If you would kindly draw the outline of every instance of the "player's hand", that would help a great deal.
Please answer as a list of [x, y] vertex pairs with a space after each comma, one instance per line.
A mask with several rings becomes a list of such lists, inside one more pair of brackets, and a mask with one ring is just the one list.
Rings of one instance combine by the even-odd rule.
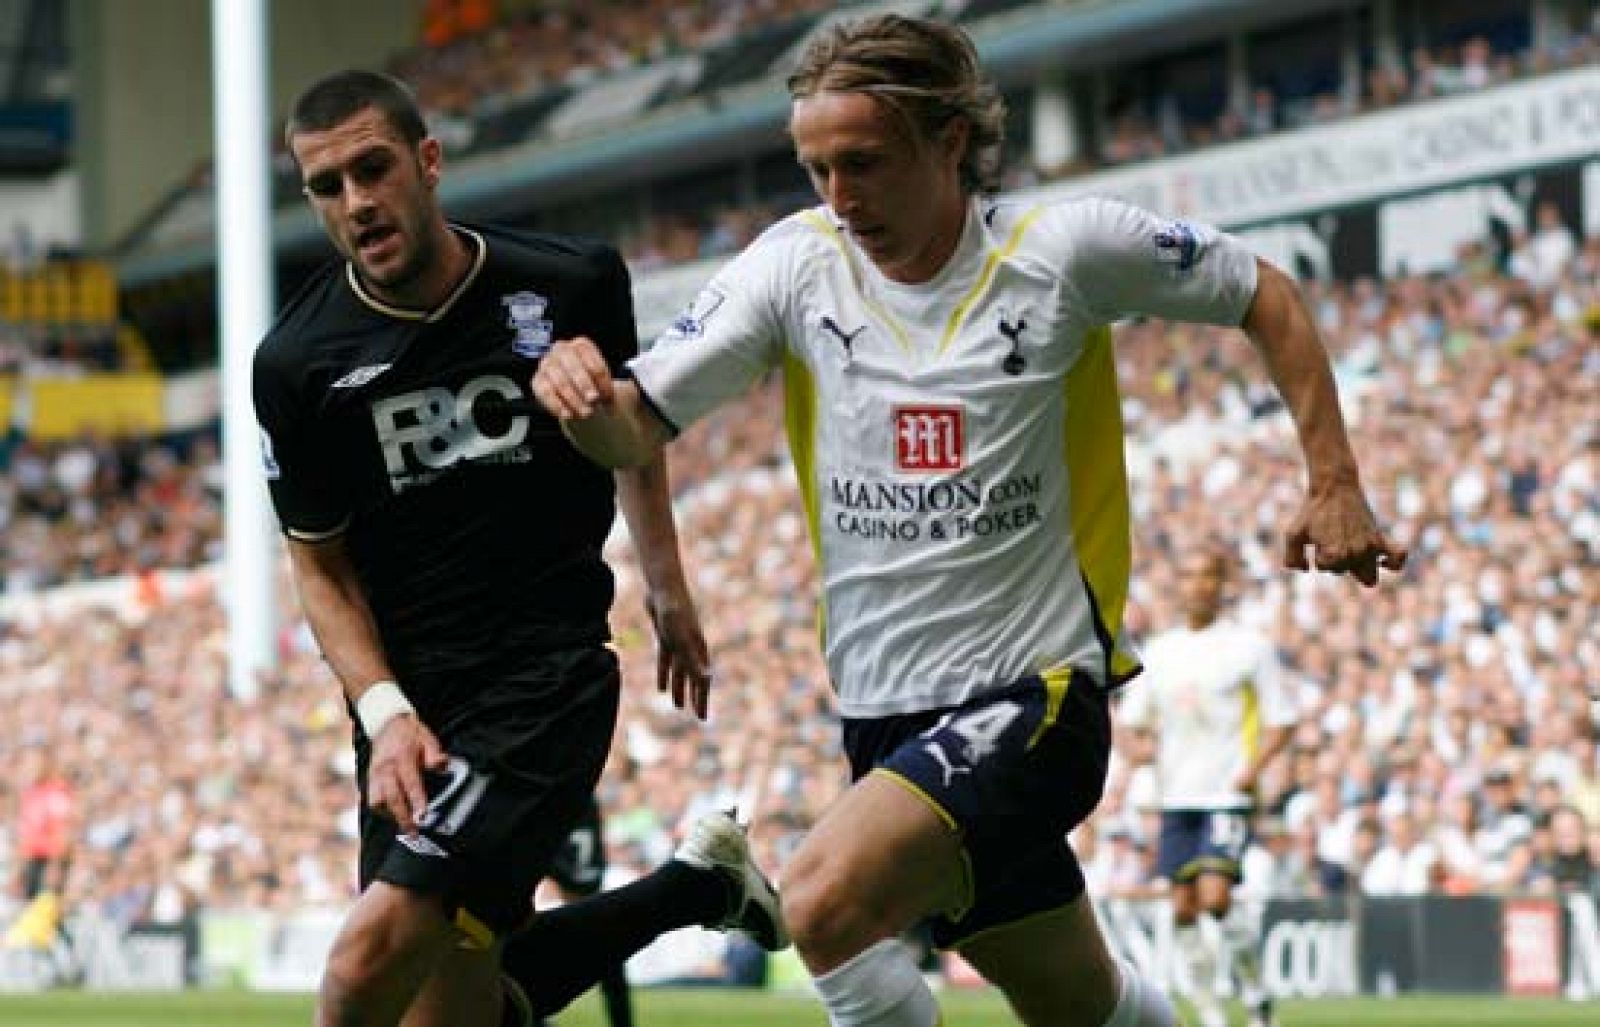
[[1406, 548], [1388, 539], [1379, 528], [1359, 484], [1353, 481], [1344, 481], [1312, 490], [1286, 537], [1284, 563], [1287, 568], [1305, 571], [1313, 568], [1328, 573], [1352, 575], [1366, 587], [1374, 587], [1378, 582], [1381, 568], [1395, 573], [1403, 568], [1408, 555]]
[[367, 803], [372, 810], [393, 820], [401, 834], [410, 834], [416, 831], [416, 819], [426, 809], [429, 799], [423, 776], [423, 770], [443, 770], [449, 758], [433, 733], [415, 714], [402, 714], [391, 718], [372, 741], [372, 754], [368, 772]]
[[586, 337], [580, 337], [556, 342], [543, 356], [532, 380], [532, 390], [539, 403], [553, 416], [561, 420], [581, 420], [590, 417], [597, 408], [609, 404], [613, 397], [613, 380], [608, 364], [594, 342]]
[[680, 709], [691, 709], [698, 719], [706, 720], [712, 676], [707, 644], [691, 596], [674, 592], [648, 596], [646, 604], [658, 640], [657, 679], [658, 691], [670, 692], [674, 705]]

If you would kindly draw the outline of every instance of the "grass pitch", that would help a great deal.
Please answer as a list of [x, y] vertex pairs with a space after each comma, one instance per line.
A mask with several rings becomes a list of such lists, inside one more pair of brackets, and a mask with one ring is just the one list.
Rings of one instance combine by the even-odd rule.
[[[307, 1027], [311, 1021], [311, 1002], [308, 996], [282, 996], [227, 992], [205, 992], [164, 995], [59, 993], [36, 995], [0, 995], [0, 1027], [182, 1027]], [[1280, 1019], [1288, 1027], [1350, 1027], [1355, 1024], [1388, 1027], [1593, 1027], [1600, 1022], [1600, 1002], [1583, 1003], [1467, 997], [1409, 997], [1390, 1000], [1371, 999], [1282, 1003]], [[636, 1018], [640, 1027], [826, 1027], [826, 1019], [809, 995], [710, 991], [650, 990], [635, 992]], [[992, 993], [944, 992], [940, 997], [948, 1027], [1011, 1027], [1015, 1022]], [[606, 1022], [598, 1004], [590, 996], [558, 1018], [559, 1027], [604, 1027]], [[1243, 1014], [1236, 1007], [1233, 1023], [1243, 1024]]]

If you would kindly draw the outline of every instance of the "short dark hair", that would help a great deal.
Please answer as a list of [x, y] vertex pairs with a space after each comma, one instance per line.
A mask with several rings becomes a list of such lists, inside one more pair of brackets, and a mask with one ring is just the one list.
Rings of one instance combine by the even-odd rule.
[[409, 145], [415, 146], [428, 136], [428, 129], [411, 90], [399, 80], [386, 74], [360, 69], [349, 69], [327, 75], [306, 88], [293, 102], [285, 127], [285, 141], [291, 144], [296, 134], [330, 130], [365, 109], [376, 108]]

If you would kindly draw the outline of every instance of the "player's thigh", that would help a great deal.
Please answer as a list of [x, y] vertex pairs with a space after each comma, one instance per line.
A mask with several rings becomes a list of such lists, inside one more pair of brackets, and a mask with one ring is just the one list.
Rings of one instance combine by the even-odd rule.
[[1172, 882], [1169, 893], [1169, 899], [1173, 917], [1180, 925], [1193, 923], [1199, 912], [1199, 900], [1196, 886], [1193, 881]]
[[502, 991], [500, 982], [499, 948], [455, 947], [447, 950], [435, 964], [433, 972], [415, 998], [400, 1027], [500, 1027]]
[[1022, 1022], [1037, 1027], [1077, 1024], [1099, 1025], [1114, 1011], [1119, 991], [1119, 971], [1102, 935], [1087, 895], [1082, 895], [1062, 908], [985, 931], [960, 944], [959, 952], [974, 968], [1002, 991]]
[[1217, 914], [1225, 913], [1231, 908], [1235, 877], [1225, 873], [1212, 871], [1203, 871], [1195, 878], [1196, 900], [1198, 907]]
[[[852, 947], [896, 933], [931, 912], [958, 903], [967, 887], [961, 842], [942, 812], [922, 795], [891, 775], [872, 773], [858, 781], [822, 816], [785, 868], [783, 887], [786, 914], [794, 912], [792, 924], [804, 953], [808, 942], [836, 940]], [[832, 939], [815, 938], [820, 934], [832, 935]]]

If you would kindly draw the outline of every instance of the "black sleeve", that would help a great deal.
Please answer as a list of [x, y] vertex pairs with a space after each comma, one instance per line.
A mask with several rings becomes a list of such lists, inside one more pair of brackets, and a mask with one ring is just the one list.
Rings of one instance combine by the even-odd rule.
[[290, 373], [276, 353], [264, 344], [254, 356], [252, 384], [254, 404], [261, 437], [263, 467], [271, 498], [284, 534], [299, 541], [320, 541], [341, 533], [349, 522], [349, 509], [329, 459], [329, 446], [320, 445], [315, 418], [309, 413], [298, 378]]
[[631, 279], [625, 263], [616, 249], [606, 245], [595, 256], [598, 272], [589, 296], [585, 300], [585, 313], [591, 320], [586, 330], [604, 355], [614, 376], [628, 376], [626, 362], [637, 354], [639, 347], [631, 293]]

